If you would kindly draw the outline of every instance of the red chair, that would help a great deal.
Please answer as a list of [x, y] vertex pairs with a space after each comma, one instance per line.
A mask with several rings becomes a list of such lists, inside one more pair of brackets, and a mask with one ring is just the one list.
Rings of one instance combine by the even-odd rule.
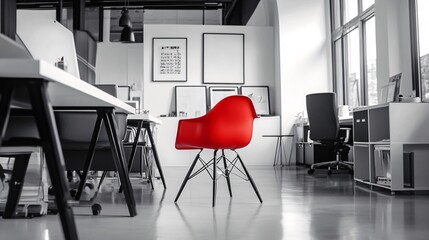
[[[212, 206], [215, 206], [216, 197], [217, 179], [216, 173], [218, 168], [222, 172], [222, 176], [226, 177], [230, 197], [232, 197], [232, 193], [230, 181], [230, 174], [235, 168], [250, 182], [260, 202], [262, 203], [262, 199], [254, 182], [238, 153], [234, 150], [247, 146], [251, 140], [253, 128], [253, 121], [257, 116], [253, 105], [250, 99], [244, 96], [231, 96], [223, 99], [210, 111], [204, 116], [198, 118], [179, 120], [175, 146], [179, 150], [200, 149], [191, 166], [187, 174], [175, 199], [175, 203], [180, 196], [188, 180], [206, 170], [212, 179], [213, 183], [213, 193]], [[203, 149], [214, 149], [214, 156], [209, 162], [205, 162], [200, 156]], [[231, 161], [225, 157], [224, 150], [229, 149], [236, 153], [236, 157]], [[203, 166], [192, 174], [194, 167], [199, 159]], [[217, 164], [223, 159], [224, 168], [222, 170]], [[240, 162], [244, 172], [236, 166], [237, 161]], [[222, 152], [221, 156], [217, 158], [218, 149]], [[212, 173], [208, 170], [212, 166]]]

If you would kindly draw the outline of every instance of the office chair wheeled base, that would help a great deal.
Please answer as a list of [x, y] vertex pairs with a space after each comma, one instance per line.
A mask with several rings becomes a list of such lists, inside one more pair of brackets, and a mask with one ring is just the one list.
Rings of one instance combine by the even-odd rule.
[[348, 169], [350, 174], [353, 174], [353, 168], [354, 164], [353, 162], [343, 161], [340, 160], [340, 156], [341, 155], [337, 154], [337, 160], [335, 161], [324, 162], [313, 164], [311, 165], [309, 171], [308, 169], [308, 174], [311, 175], [313, 174], [316, 168], [328, 166], [328, 175], [331, 175], [332, 173], [332, 168], [336, 168], [338, 171], [340, 167], [344, 167]]

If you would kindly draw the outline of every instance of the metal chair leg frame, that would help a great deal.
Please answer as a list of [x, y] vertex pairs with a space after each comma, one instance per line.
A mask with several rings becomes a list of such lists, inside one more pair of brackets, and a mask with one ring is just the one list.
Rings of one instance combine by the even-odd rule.
[[237, 156], [250, 182], [261, 204], [263, 201], [257, 188], [255, 183], [254, 183], [253, 179], [245, 166], [241, 158], [238, 154], [237, 152]]
[[217, 183], [216, 171], [217, 169], [216, 163], [217, 163], [216, 159], [216, 155], [218, 150], [214, 150], [213, 172], [213, 188], [212, 203], [212, 207], [214, 207], [216, 202]]
[[222, 155], [225, 171], [225, 175], [227, 182], [227, 184], [229, 192], [230, 197], [232, 197], [232, 192], [230, 179], [228, 167], [226, 161], [226, 159], [223, 148], [222, 150]]
[[190, 178], [190, 174], [191, 175], [194, 168], [196, 164], [196, 163], [200, 157], [200, 153], [203, 151], [201, 149], [200, 151], [196, 156], [189, 169], [183, 181], [178, 193], [177, 194], [175, 199], [174, 202], [177, 202], [186, 184]]

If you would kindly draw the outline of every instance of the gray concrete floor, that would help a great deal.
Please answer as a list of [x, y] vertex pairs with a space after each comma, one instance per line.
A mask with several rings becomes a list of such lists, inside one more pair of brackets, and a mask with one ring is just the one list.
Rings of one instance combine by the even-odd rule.
[[[385, 191], [370, 191], [368, 187], [354, 184], [349, 174], [334, 174], [328, 177], [325, 170], [321, 170], [312, 176], [307, 176], [305, 168], [299, 167], [274, 168], [270, 167], [253, 167], [249, 168], [265, 203], [260, 204], [249, 183], [236, 177], [232, 178], [233, 198], [229, 198], [225, 179], [221, 179], [218, 184], [217, 207], [211, 208], [211, 183], [209, 177], [204, 174], [193, 179], [189, 182], [176, 205], [173, 200], [188, 168], [178, 167], [164, 167], [168, 190], [163, 191], [161, 180], [155, 180], [155, 190], [151, 191], [149, 185], [140, 179], [132, 179], [137, 204], [138, 216], [133, 218], [127, 217], [128, 213], [123, 195], [117, 192], [118, 188], [116, 180], [107, 180], [97, 201], [102, 204], [103, 210], [100, 216], [92, 216], [89, 208], [74, 208], [80, 239], [149, 239], [205, 239], [261, 239], [265, 240], [290, 239], [429, 239], [429, 194], [401, 194], [393, 196]], [[0, 218], [0, 239], [63, 239], [58, 215], [49, 215], [38, 218], [6, 220]]]

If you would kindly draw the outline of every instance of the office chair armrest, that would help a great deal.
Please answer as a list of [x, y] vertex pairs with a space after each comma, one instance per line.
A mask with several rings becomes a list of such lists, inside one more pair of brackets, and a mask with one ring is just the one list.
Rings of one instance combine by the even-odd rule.
[[346, 135], [344, 139], [344, 142], [347, 143], [349, 141], [351, 128], [340, 128], [340, 131], [346, 131]]

